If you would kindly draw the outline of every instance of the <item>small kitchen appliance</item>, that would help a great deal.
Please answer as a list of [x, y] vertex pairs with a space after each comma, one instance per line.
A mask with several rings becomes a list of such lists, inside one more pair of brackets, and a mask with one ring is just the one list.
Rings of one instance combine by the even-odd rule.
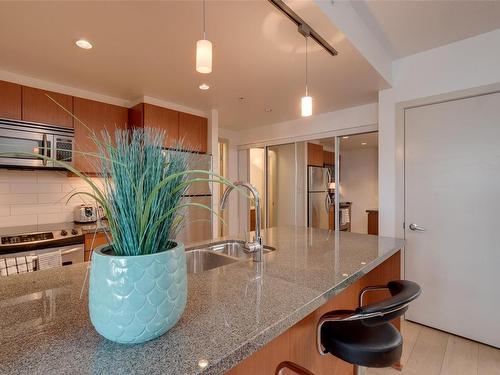
[[97, 221], [98, 215], [98, 209], [94, 206], [86, 204], [82, 204], [79, 206], [75, 207], [74, 212], [74, 222], [77, 223], [93, 223]]

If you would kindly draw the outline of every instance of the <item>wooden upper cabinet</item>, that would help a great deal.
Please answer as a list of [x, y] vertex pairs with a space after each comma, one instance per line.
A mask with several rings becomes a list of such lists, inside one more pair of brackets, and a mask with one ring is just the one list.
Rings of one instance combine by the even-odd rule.
[[[105, 128], [114, 139], [114, 129], [126, 129], [128, 120], [128, 108], [113, 105], [75, 97], [74, 100], [74, 115], [83, 122], [88, 127], [86, 127], [76, 120], [74, 121], [75, 139], [75, 147], [76, 151], [85, 152], [97, 152], [97, 147], [90, 137], [92, 129], [101, 140], [101, 133]], [[101, 172], [96, 169], [99, 164], [97, 159], [86, 155], [75, 153], [74, 159], [76, 168], [84, 172], [91, 174], [95, 174]]]
[[208, 123], [206, 118], [181, 112], [179, 114], [179, 138], [182, 143], [184, 150], [195, 151], [202, 153], [207, 153], [208, 133]]
[[73, 97], [68, 95], [48, 91], [24, 86], [22, 88], [22, 120], [67, 127], [73, 127], [73, 120], [72, 116], [62, 109], [47, 96], [48, 93], [54, 100], [70, 112], [73, 112]]
[[157, 106], [145, 103], [141, 103], [129, 109], [129, 123], [132, 128], [137, 127], [148, 127], [157, 128], [165, 131], [165, 138], [164, 147], [169, 148], [176, 147], [179, 139], [179, 112], [177, 111]]
[[174, 148], [178, 146], [178, 142], [181, 142], [180, 148], [189, 151], [195, 151], [203, 153], [207, 153], [208, 130], [208, 126], [206, 118], [185, 113], [145, 103], [141, 103], [128, 110], [129, 124], [132, 127], [145, 127], [143, 126], [153, 127], [165, 130], [166, 134], [165, 147], [170, 148]]
[[315, 166], [323, 167], [324, 163], [324, 159], [323, 148], [321, 145], [314, 144], [312, 143], [308, 143], [307, 145], [308, 161], [308, 165]]
[[22, 116], [22, 86], [17, 84], [4, 81], [0, 81], [0, 118], [4, 118], [17, 120], [21, 120]]
[[174, 110], [169, 109], [149, 104], [144, 104], [144, 125], [153, 128], [157, 128], [165, 131], [165, 136], [164, 147], [176, 147], [179, 139], [179, 112]]
[[130, 128], [134, 128], [138, 127], [140, 128], [144, 127], [144, 103], [140, 103], [128, 109], [128, 125]]
[[323, 151], [323, 162], [324, 164], [333, 165], [335, 164], [335, 156], [334, 152], [328, 151]]

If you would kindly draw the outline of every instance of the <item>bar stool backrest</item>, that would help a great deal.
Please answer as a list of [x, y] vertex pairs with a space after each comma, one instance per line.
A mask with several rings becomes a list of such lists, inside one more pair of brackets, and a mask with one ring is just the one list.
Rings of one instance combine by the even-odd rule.
[[391, 297], [382, 301], [358, 307], [355, 311], [355, 314], [361, 316], [362, 323], [367, 326], [374, 326], [386, 323], [404, 314], [408, 308], [409, 303], [416, 299], [421, 294], [421, 289], [419, 285], [414, 282], [406, 280], [397, 280], [395, 281], [390, 281], [385, 288], [389, 290]]

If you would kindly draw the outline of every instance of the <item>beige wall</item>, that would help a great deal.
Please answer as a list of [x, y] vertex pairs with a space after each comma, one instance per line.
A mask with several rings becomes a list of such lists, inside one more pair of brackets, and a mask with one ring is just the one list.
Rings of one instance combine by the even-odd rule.
[[403, 153], [402, 122], [397, 120], [406, 103], [412, 101], [408, 106], [415, 105], [415, 101], [439, 95], [434, 101], [449, 99], [457, 92], [500, 83], [500, 55], [496, 46], [500, 45], [500, 29], [397, 60], [392, 64], [395, 75], [393, 88], [379, 91], [378, 121], [379, 125], [379, 200], [380, 204], [379, 219], [379, 230], [381, 235], [403, 237], [404, 210], [403, 193]]
[[372, 147], [373, 148], [346, 150], [340, 152], [342, 160], [340, 187], [341, 201], [348, 201], [352, 202], [351, 224], [351, 232], [367, 234], [367, 218], [366, 209], [378, 209], [378, 148]]

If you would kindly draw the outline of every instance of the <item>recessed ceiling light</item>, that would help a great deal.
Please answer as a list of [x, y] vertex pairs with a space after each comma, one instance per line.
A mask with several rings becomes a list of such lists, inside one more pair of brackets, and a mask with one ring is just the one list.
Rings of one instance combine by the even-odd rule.
[[272, 112], [272, 108], [267, 108], [266, 107], [265, 112], [269, 113]]
[[77, 46], [83, 49], [91, 49], [93, 47], [91, 43], [89, 41], [82, 39], [78, 40], [75, 43]]
[[367, 142], [362, 142], [361, 145], [363, 146], [367, 145]]
[[211, 87], [208, 84], [204, 83], [203, 83], [199, 85], [199, 89], [203, 90], [207, 90]]
[[348, 137], [350, 136], [344, 136], [341, 138], [346, 139], [350, 138]]

